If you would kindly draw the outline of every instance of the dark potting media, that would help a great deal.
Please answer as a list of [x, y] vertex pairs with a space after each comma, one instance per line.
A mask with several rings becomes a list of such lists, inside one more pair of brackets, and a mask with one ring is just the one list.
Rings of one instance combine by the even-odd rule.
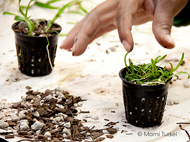
[[[97, 142], [105, 140], [103, 139], [108, 139], [113, 138], [115, 133], [117, 133], [117, 129], [113, 127], [119, 122], [110, 122], [106, 124], [104, 129], [95, 129], [95, 126], [91, 127], [84, 126], [83, 123], [87, 122], [87, 120], [82, 120], [76, 119], [77, 113], [83, 113], [83, 111], [78, 112], [77, 108], [80, 101], [87, 101], [83, 100], [79, 97], [75, 97], [68, 92], [58, 88], [51, 90], [48, 89], [43, 92], [35, 91], [31, 87], [27, 86], [26, 89], [27, 89], [26, 96], [22, 97], [22, 101], [11, 104], [11, 109], [18, 112], [11, 115], [11, 119], [7, 119], [6, 121], [1, 120], [0, 128], [6, 130], [6, 131], [0, 133], [0, 135], [4, 135], [6, 139], [10, 139], [15, 137], [19, 137], [22, 139], [17, 142], [20, 142], [24, 140], [29, 141], [51, 141], [55, 142], [60, 141], [74, 141]], [[7, 130], [8, 127], [13, 129], [8, 131]], [[84, 111], [84, 113], [91, 113], [88, 111]]]
[[[40, 20], [36, 20], [35, 25], [35, 30], [33, 31], [33, 35], [36, 36], [44, 36], [44, 35], [48, 36], [52, 34], [56, 34], [54, 33], [59, 32], [62, 30], [61, 27], [59, 27], [53, 24], [50, 28], [48, 32], [45, 32], [45, 30], [47, 26], [47, 21], [42, 19], [38, 19]], [[19, 33], [26, 35], [30, 34], [29, 33], [29, 31], [25, 22], [23, 21], [20, 22], [20, 23], [13, 28], [14, 32]], [[34, 21], [33, 19], [32, 21]]]

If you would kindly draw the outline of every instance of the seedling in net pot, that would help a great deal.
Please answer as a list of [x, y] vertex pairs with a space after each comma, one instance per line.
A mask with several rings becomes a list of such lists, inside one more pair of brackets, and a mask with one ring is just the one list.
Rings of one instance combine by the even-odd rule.
[[[63, 13], [65, 9], [70, 7], [76, 3], [81, 2], [77, 0], [76, 0], [69, 2], [62, 7], [61, 7], [52, 20], [39, 19], [35, 20], [30, 19], [30, 16], [28, 16], [28, 11], [32, 2], [36, 0], [30, 0], [27, 6], [26, 5], [25, 13], [23, 9], [24, 9], [22, 5], [21, 7], [21, 0], [19, 0], [19, 11], [22, 16], [20, 16], [16, 14], [9, 12], [5, 12], [2, 14], [7, 15], [14, 15], [15, 17], [14, 19], [17, 21], [24, 21], [25, 23], [25, 25], [22, 23], [24, 30], [23, 28], [22, 32], [31, 36], [36, 36], [36, 34], [38, 35], [39, 33], [37, 29], [42, 25], [38, 24], [41, 22], [44, 22], [43, 30], [41, 30], [41, 34], [45, 34], [53, 32], [57, 32], [56, 31], [52, 31], [51, 28], [52, 24], [56, 21], [58, 17], [60, 17], [62, 13]], [[60, 29], [57, 31], [60, 32]], [[26, 29], [27, 27], [28, 31]], [[20, 25], [21, 27], [21, 24]], [[38, 33], [35, 33], [36, 32]]]
[[[127, 69], [125, 77], [126, 80], [131, 82], [132, 83], [144, 85], [150, 85], [161, 84], [165, 84], [169, 79], [178, 74], [187, 74], [189, 80], [190, 76], [187, 72], [180, 72], [174, 73], [178, 68], [181, 64], [184, 58], [184, 52], [177, 66], [174, 68], [171, 62], [167, 61], [161, 63], [160, 62], [164, 60], [167, 55], [155, 57], [157, 58], [155, 60], [151, 59], [151, 63], [146, 64], [134, 65], [130, 58], [129, 59], [129, 65], [127, 65], [127, 63], [126, 58], [128, 54], [127, 52], [124, 58], [124, 62]], [[171, 68], [172, 69], [168, 70], [167, 71], [166, 66], [162, 67], [160, 66], [164, 63], [169, 63]], [[160, 64], [161, 65], [157, 65], [159, 62]]]
[[[178, 68], [182, 62], [184, 58], [184, 52], [179, 62], [175, 68], [173, 67], [172, 63], [171, 63], [167, 61], [162, 61], [165, 59], [166, 55], [162, 56], [158, 56], [155, 60], [151, 59], [151, 62], [146, 64], [134, 65], [130, 58], [129, 59], [129, 65], [127, 65], [127, 63], [126, 58], [128, 54], [127, 52], [124, 58], [125, 67], [121, 70], [120, 69], [119, 75], [122, 81], [123, 94], [125, 110], [126, 118], [128, 122], [129, 123], [136, 126], [141, 127], [150, 127], [158, 125], [161, 125], [162, 121], [162, 118], [165, 110], [165, 106], [167, 98], [168, 93], [169, 83], [173, 76], [177, 75], [178, 74], [187, 74], [190, 79], [190, 75], [186, 72], [180, 72], [174, 73]], [[171, 68], [170, 70], [167, 70], [165, 65], [164, 67], [160, 66], [164, 63], [169, 63]], [[158, 65], [156, 64], [161, 63]]]
[[19, 68], [21, 72], [27, 75], [32, 76], [41, 76], [49, 74], [52, 70], [54, 66], [54, 62], [56, 54], [57, 44], [58, 39], [60, 31], [62, 30], [62, 28], [59, 24], [55, 23], [55, 22], [59, 16], [60, 17], [62, 13], [63, 13], [65, 9], [70, 7], [76, 3], [81, 2], [77, 0], [74, 0], [70, 2], [69, 2], [61, 7], [55, 15], [52, 20], [40, 19], [31, 19], [30, 15], [29, 17], [28, 15], [28, 11], [32, 2], [36, 1], [34, 0], [30, 0], [28, 4], [25, 9], [21, 6], [21, 0], [19, 0], [18, 4], [19, 6], [19, 12], [21, 16], [13, 13], [7, 12], [2, 13], [5, 15], [13, 15], [15, 20], [17, 21], [12, 26], [13, 31], [15, 32], [15, 36], [17, 55]]

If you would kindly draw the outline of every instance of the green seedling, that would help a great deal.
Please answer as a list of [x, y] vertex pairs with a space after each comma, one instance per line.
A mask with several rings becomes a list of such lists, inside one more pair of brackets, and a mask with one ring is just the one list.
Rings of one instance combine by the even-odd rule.
[[[40, 2], [36, 0], [33, 5], [30, 6], [29, 8], [30, 8], [35, 5], [36, 6], [47, 9], [60, 9], [61, 7], [52, 6], [53, 3], [54, 5], [54, 3], [62, 1], [63, 0], [50, 0], [46, 2]], [[80, 4], [84, 1], [79, 1], [74, 4], [77, 5], [79, 10], [83, 11], [82, 12], [78, 11], [69, 11], [67, 12], [77, 14], [84, 15], [88, 13], [87, 10]], [[26, 8], [26, 6], [21, 6], [22, 8]]]
[[[30, 0], [27, 6], [25, 7], [21, 6], [21, 0], [19, 0], [19, 11], [21, 15], [22, 16], [9, 12], [5, 12], [2, 14], [7, 15], [11, 15], [16, 16], [13, 18], [17, 21], [24, 21], [26, 24], [29, 31], [28, 35], [31, 36], [33, 36], [33, 33], [35, 29], [35, 24], [37, 20], [41, 20], [39, 19], [35, 20], [31, 20], [29, 16], [28, 18], [28, 11], [31, 6], [32, 1], [33, 2], [37, 3], [37, 0]], [[76, 0], [71, 0], [73, 1], [69, 2], [61, 7], [56, 14], [52, 20], [45, 20], [43, 21], [47, 21], [47, 26], [44, 32], [45, 33], [43, 33], [47, 40], [47, 44], [46, 49], [48, 54], [49, 64], [50, 62], [50, 67], [53, 68], [53, 66], [51, 62], [50, 55], [48, 48], [50, 44], [49, 41], [48, 37], [47, 37], [46, 33], [48, 33], [52, 25], [57, 19], [57, 18], [61, 16], [61, 15], [64, 11], [65, 9], [70, 7], [81, 2], [82, 1]], [[60, 0], [50, 0], [48, 4], [58, 1]], [[18, 56], [22, 58], [22, 55], [21, 50], [18, 55]], [[55, 32], [57, 31], [52, 31]]]
[[62, 13], [63, 13], [66, 8], [70, 7], [76, 3], [76, 2], [80, 2], [77, 0], [69, 2], [66, 4], [61, 8], [59, 10], [52, 20], [48, 20], [47, 23], [47, 27], [45, 31], [46, 33], [48, 31], [52, 24], [56, 21], [58, 17], [60, 17]]
[[61, 1], [62, 0], [50, 0], [45, 3], [37, 1], [33, 4], [42, 8], [51, 9], [60, 9], [60, 7], [56, 7], [51, 5], [53, 3]]
[[[19, 21], [25, 21], [25, 22], [27, 26], [29, 31], [29, 35], [31, 36], [34, 34], [32, 34], [35, 29], [35, 22], [37, 21], [32, 21], [28, 15], [28, 11], [31, 6], [31, 4], [33, 1], [38, 2], [35, 0], [30, 0], [27, 6], [26, 7], [25, 11], [22, 9], [24, 9], [22, 5], [21, 7], [21, 0], [19, 0], [19, 11], [21, 14], [21, 16], [10, 12], [4, 12], [3, 15], [11, 15], [15, 16], [14, 20]], [[72, 0], [74, 1], [69, 2], [60, 8], [52, 20], [47, 20], [47, 29], [46, 27], [45, 32], [49, 32], [48, 31], [53, 23], [57, 20], [57, 18], [61, 16], [61, 15], [64, 11], [65, 9], [70, 7], [76, 4], [76, 3], [80, 3], [82, 1], [76, 0]], [[51, 3], [59, 0], [54, 0], [53, 2], [53, 0], [48, 3]]]
[[33, 0], [30, 0], [26, 8], [25, 12], [24, 12], [22, 7], [20, 6], [21, 0], [19, 0], [19, 12], [20, 12], [22, 16], [20, 16], [16, 14], [8, 12], [4, 12], [3, 15], [14, 15], [15, 16], [14, 20], [19, 21], [25, 21], [25, 22], [27, 26], [29, 31], [29, 35], [32, 35], [33, 30], [34, 32], [35, 27], [34, 22], [33, 22], [28, 18], [31, 18], [27, 16], [28, 14], [28, 10], [30, 6], [30, 5]]
[[[163, 61], [167, 55], [155, 57], [157, 58], [155, 60], [151, 59], [151, 63], [136, 65], [135, 66], [129, 57], [129, 65], [127, 65], [126, 56], [127, 58], [128, 53], [126, 53], [124, 57], [124, 62], [127, 70], [126, 73], [125, 78], [126, 80], [131, 82], [131, 83], [143, 85], [151, 85], [164, 84], [174, 76], [178, 75], [179, 74], [187, 74], [189, 80], [190, 76], [187, 72], [180, 72], [174, 73], [178, 68], [181, 64], [184, 58], [184, 52], [179, 62], [175, 68], [173, 66], [169, 61]], [[162, 67], [160, 66], [164, 63], [169, 63], [171, 69], [169, 70], [166, 69], [166, 66]], [[160, 65], [156, 65], [159, 63], [160, 63]], [[162, 61], [164, 62], [161, 62]]]

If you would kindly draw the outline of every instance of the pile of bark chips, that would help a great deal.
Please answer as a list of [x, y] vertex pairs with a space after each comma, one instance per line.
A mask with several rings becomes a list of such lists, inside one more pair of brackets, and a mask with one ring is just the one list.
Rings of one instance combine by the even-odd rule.
[[16, 109], [17, 113], [12, 114], [10, 119], [3, 121], [0, 125], [5, 124], [1, 128], [10, 128], [14, 131], [7, 131], [0, 133], [0, 135], [5, 135], [5, 139], [8, 139], [16, 137], [20, 137], [24, 139], [37, 141], [41, 141], [45, 142], [51, 141], [55, 142], [60, 141], [82, 141], [89, 142], [96, 141], [94, 142], [102, 141], [107, 138], [113, 138], [115, 133], [118, 131], [114, 128], [115, 122], [110, 122], [106, 125], [104, 129], [95, 129], [95, 127], [89, 127], [82, 125], [88, 120], [78, 120], [76, 116], [79, 112], [78, 112], [77, 108], [83, 100], [79, 97], [75, 97], [68, 92], [63, 90], [59, 88], [52, 90], [47, 89], [45, 92], [33, 91], [30, 86], [25, 87], [28, 89], [24, 98], [23, 96], [21, 102], [14, 103], [11, 105], [11, 109]]

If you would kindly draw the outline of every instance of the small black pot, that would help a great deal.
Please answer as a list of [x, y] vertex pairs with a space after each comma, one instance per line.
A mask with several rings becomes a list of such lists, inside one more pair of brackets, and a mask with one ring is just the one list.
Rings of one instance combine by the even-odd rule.
[[[52, 69], [49, 61], [48, 54], [46, 47], [48, 44], [47, 38], [46, 37], [32, 36], [25, 35], [17, 32], [15, 32], [16, 52], [17, 50], [18, 66], [20, 71], [24, 74], [31, 76], [42, 76], [50, 74], [52, 71]], [[59, 32], [47, 37], [50, 43], [48, 47], [49, 52], [49, 56], [51, 61], [52, 66], [54, 66], [54, 62], [56, 55], [57, 45], [59, 34]], [[17, 22], [12, 25], [12, 29], [14, 30], [14, 28], [20, 23], [18, 22]], [[57, 27], [62, 27], [59, 25], [54, 23], [53, 25]]]
[[167, 98], [169, 83], [171, 79], [166, 82], [165, 85], [162, 84], [150, 86], [143, 86], [138, 84], [134, 84], [124, 79], [127, 69], [123, 68], [119, 73], [120, 78], [122, 79], [123, 88], [123, 92], [125, 111], [127, 122], [135, 126], [142, 127], [150, 127], [154, 126], [159, 125], [161, 124], [164, 111]]

